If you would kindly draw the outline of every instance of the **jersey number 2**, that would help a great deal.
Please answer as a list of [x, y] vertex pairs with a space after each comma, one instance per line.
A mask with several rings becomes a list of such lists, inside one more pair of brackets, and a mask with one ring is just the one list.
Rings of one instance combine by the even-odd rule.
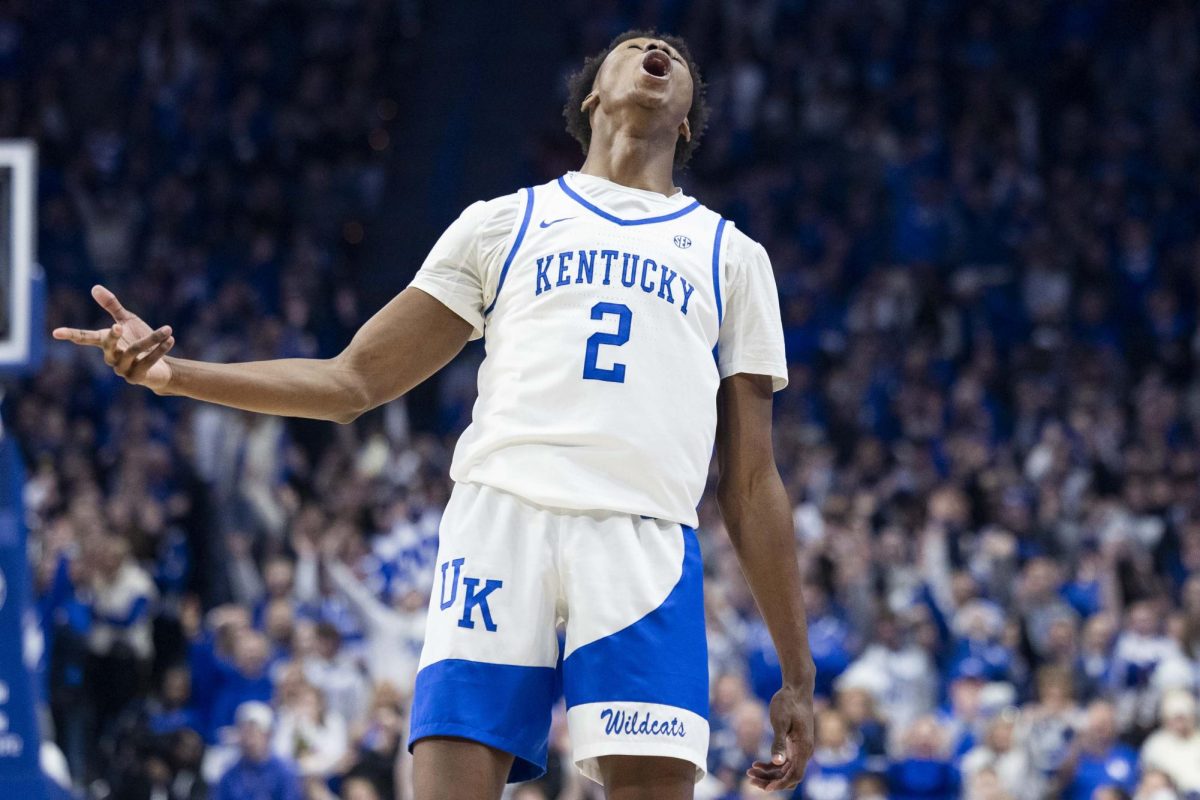
[[603, 345], [622, 346], [629, 341], [632, 313], [630, 308], [623, 304], [607, 302], [598, 302], [591, 308], [591, 320], [601, 320], [610, 314], [618, 317], [618, 326], [615, 333], [599, 331], [588, 337], [583, 372], [583, 379], [623, 383], [625, 379], [626, 364], [614, 363], [610, 369], [597, 366], [599, 348]]

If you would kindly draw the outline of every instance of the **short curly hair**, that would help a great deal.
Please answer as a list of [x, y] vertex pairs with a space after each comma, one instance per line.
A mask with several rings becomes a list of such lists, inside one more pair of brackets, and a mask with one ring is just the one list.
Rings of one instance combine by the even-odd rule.
[[705, 86], [701, 78], [698, 66], [692, 57], [686, 42], [678, 36], [659, 34], [652, 30], [631, 30], [618, 35], [600, 52], [586, 59], [580, 69], [569, 77], [567, 102], [563, 110], [567, 131], [580, 143], [584, 156], [588, 154], [591, 138], [590, 114], [580, 109], [584, 100], [591, 91], [600, 68], [607, 55], [624, 42], [638, 38], [652, 38], [664, 41], [676, 50], [687, 64], [694, 86], [692, 104], [687, 116], [691, 134], [690, 140], [679, 138], [676, 144], [674, 162], [676, 168], [684, 167], [697, 147], [708, 121], [709, 109], [705, 95]]

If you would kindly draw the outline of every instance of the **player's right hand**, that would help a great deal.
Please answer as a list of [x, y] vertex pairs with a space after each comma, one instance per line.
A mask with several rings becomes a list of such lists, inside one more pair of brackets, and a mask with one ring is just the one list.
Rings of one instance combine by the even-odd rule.
[[99, 284], [92, 288], [92, 298], [110, 314], [114, 322], [111, 327], [98, 330], [87, 330], [63, 327], [57, 328], [51, 333], [55, 339], [69, 341], [79, 345], [94, 346], [103, 350], [105, 362], [119, 375], [132, 384], [145, 386], [159, 394], [165, 390], [171, 379], [171, 367], [164, 357], [176, 343], [169, 325], [152, 330], [141, 318], [124, 308], [112, 292]]

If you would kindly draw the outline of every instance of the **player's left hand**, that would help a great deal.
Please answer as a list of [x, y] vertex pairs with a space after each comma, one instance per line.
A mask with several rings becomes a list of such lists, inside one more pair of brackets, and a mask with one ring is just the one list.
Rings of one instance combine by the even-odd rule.
[[768, 791], [774, 791], [794, 788], [804, 776], [807, 764], [814, 748], [813, 696], [811, 691], [785, 685], [772, 698], [769, 709], [769, 715], [774, 734], [770, 762], [756, 762], [746, 771], [752, 783], [759, 788]]

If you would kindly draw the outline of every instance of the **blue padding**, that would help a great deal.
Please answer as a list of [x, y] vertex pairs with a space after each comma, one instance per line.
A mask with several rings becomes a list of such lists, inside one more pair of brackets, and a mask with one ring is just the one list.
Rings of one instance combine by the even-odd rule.
[[512, 754], [516, 758], [507, 781], [516, 782], [534, 779], [545, 772], [552, 707], [557, 693], [555, 668], [506, 665], [447, 658], [421, 669], [416, 678], [409, 743], [410, 752], [417, 741], [434, 735], [472, 740]]
[[708, 663], [703, 596], [703, 574], [699, 544], [693, 529], [681, 525], [685, 543], [682, 574], [679, 581], [661, 605], [633, 624], [613, 634], [578, 648], [565, 659], [563, 667], [564, 690], [568, 708], [588, 703], [605, 702], [642, 702], [663, 704], [685, 709], [708, 718]]

